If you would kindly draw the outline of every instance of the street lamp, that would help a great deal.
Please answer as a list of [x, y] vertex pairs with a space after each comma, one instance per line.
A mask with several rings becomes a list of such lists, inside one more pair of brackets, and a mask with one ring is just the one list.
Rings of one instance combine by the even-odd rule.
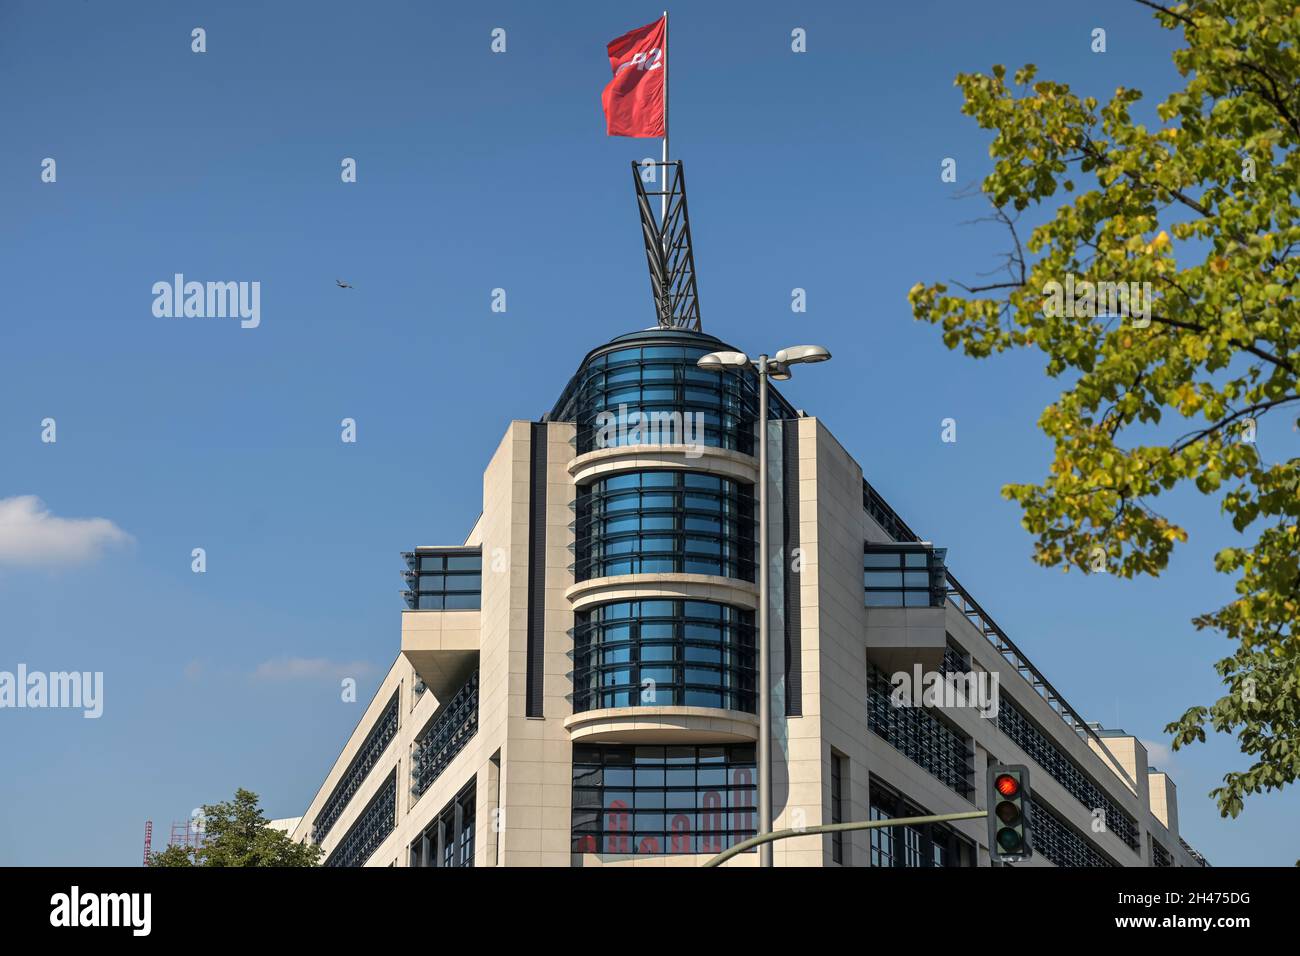
[[[758, 655], [759, 659], [759, 735], [757, 753], [757, 770], [759, 795], [758, 832], [759, 836], [772, 832], [771, 769], [771, 677], [770, 671], [768, 525], [767, 489], [768, 481], [768, 377], [781, 382], [791, 378], [790, 365], [822, 362], [831, 359], [831, 353], [823, 347], [814, 345], [799, 345], [780, 350], [771, 357], [764, 353], [752, 361], [745, 353], [730, 351], [707, 353], [696, 362], [700, 369], [717, 372], [736, 371], [752, 366], [759, 377], [759, 627]], [[760, 866], [773, 866], [772, 843], [767, 842], [759, 846]]]

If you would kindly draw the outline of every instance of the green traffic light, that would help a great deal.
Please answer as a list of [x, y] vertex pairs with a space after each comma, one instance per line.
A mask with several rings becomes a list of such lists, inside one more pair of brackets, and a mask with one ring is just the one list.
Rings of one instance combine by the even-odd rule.
[[999, 831], [997, 835], [997, 840], [1002, 849], [1006, 851], [1013, 851], [1019, 848], [1022, 842], [1022, 837], [1017, 831], [1005, 828]]

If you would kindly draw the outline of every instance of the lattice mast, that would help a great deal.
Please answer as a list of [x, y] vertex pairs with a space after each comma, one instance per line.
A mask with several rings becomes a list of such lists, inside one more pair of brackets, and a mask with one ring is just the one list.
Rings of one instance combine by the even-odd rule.
[[201, 825], [194, 821], [188, 819], [183, 822], [173, 821], [171, 825], [171, 834], [168, 846], [181, 846], [190, 848], [197, 851], [203, 844], [204, 835]]
[[[683, 165], [681, 161], [665, 161], [658, 163], [631, 163], [654, 302], [659, 327], [701, 330], [701, 322]], [[657, 190], [647, 190], [642, 173], [649, 165], [657, 168], [654, 180]], [[651, 197], [660, 197], [660, 215], [656, 218]]]

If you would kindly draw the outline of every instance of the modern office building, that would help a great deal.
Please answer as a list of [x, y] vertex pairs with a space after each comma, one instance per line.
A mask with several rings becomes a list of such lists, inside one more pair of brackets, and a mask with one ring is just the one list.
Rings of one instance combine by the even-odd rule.
[[[484, 473], [482, 513], [462, 544], [417, 547], [408, 552], [400, 653], [293, 834], [322, 845], [327, 866], [512, 866], [698, 865], [757, 831], [757, 573], [760, 560], [771, 566], [773, 812], [775, 828], [967, 811], [984, 807], [989, 763], [1026, 763], [1032, 773], [1035, 855], [1025, 866], [1205, 866], [1179, 835], [1175, 786], [1133, 736], [1086, 723], [948, 568], [981, 560], [921, 541], [864, 478], [862, 468], [820, 421], [770, 394], [769, 555], [757, 553], [757, 377], [752, 371], [717, 374], [696, 368], [701, 354], [732, 347], [698, 331], [658, 329], [619, 337], [589, 353], [547, 416], [510, 423]], [[776, 866], [989, 866], [986, 822], [973, 821], [788, 838], [773, 846]], [[944, 696], [896, 701], [907, 679]], [[757, 865], [751, 850], [726, 865]]]

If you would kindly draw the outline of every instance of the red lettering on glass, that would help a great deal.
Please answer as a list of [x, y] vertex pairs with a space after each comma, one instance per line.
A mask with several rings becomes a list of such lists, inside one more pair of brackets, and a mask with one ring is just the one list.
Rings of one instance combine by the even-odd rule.
[[[754, 802], [753, 791], [753, 781], [752, 772], [747, 769], [738, 769], [733, 771], [733, 785], [738, 788], [738, 794], [746, 807], [752, 806]], [[738, 817], [739, 829], [747, 832], [753, 829], [752, 812], [746, 811]]]
[[610, 803], [607, 824], [607, 851], [613, 853], [630, 853], [630, 838], [626, 835], [630, 828], [630, 816], [627, 812], [627, 804], [621, 800], [615, 800]]
[[720, 852], [723, 847], [722, 831], [725, 829], [721, 795], [716, 791], [707, 791], [704, 796], [701, 817], [701, 852]]
[[689, 838], [690, 818], [684, 814], [677, 814], [672, 821], [671, 828], [673, 832], [670, 842], [670, 852], [674, 854], [682, 854], [689, 853]]

